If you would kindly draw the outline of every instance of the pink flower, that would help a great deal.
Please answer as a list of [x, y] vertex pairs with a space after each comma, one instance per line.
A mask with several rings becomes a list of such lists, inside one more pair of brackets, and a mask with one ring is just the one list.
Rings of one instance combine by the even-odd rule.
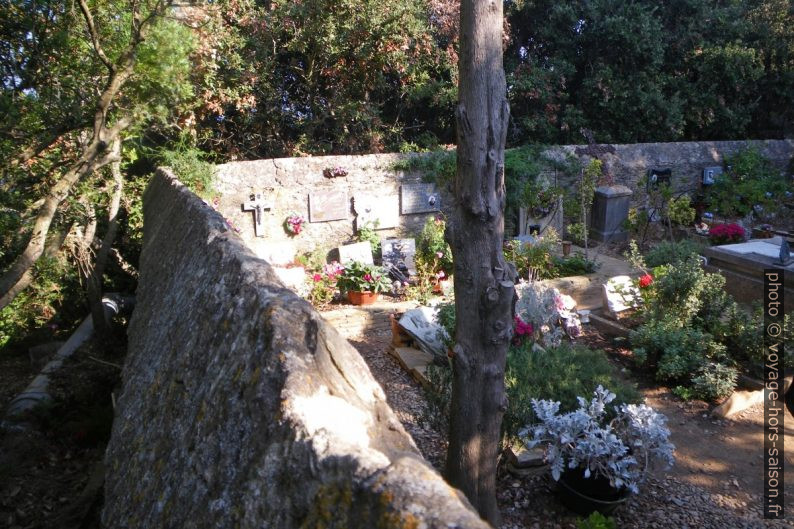
[[642, 288], [646, 288], [650, 286], [653, 282], [653, 276], [649, 274], [646, 274], [640, 278], [639, 281], [639, 287]]
[[515, 326], [515, 334], [518, 336], [528, 336], [533, 334], [534, 329], [531, 323], [527, 323], [522, 320], [519, 316], [515, 316], [514, 320]]
[[439, 259], [443, 258], [444, 255], [443, 252], [442, 252], [438, 251], [440, 252], [436, 252], [436, 257]]
[[365, 274], [363, 277], [364, 280], [368, 282], [371, 282], [373, 278], [372, 277], [370, 274]]
[[313, 276], [313, 280], [316, 282], [320, 282], [322, 279], [322, 278], [321, 274], [317, 273], [316, 272]]
[[445, 274], [443, 270], [440, 270], [436, 275], [437, 278], [440, 279], [444, 278], [445, 276]]

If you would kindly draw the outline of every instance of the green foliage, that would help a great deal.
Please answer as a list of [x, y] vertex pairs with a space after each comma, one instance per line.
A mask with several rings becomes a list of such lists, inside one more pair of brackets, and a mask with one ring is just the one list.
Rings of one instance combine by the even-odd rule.
[[377, 225], [373, 225], [372, 223], [367, 223], [366, 225], [359, 227], [355, 237], [357, 242], [367, 242], [370, 244], [373, 256], [377, 256], [379, 253], [381, 244], [380, 237], [376, 231]]
[[452, 366], [440, 366], [432, 364], [427, 366], [426, 375], [429, 383], [427, 387], [423, 388], [426, 403], [425, 407], [422, 411], [421, 420], [437, 431], [444, 433], [449, 431], [449, 422], [452, 388]]
[[551, 279], [559, 277], [567, 277], [577, 275], [583, 275], [595, 272], [598, 267], [598, 263], [586, 258], [582, 253], [578, 252], [571, 256], [565, 257], [554, 255], [555, 250], [559, 247], [560, 241], [555, 232], [550, 227], [544, 236], [537, 238], [536, 242], [531, 244], [512, 240], [505, 241], [503, 245], [503, 253], [506, 260], [515, 264], [519, 277], [527, 278], [531, 271], [536, 279]]
[[557, 256], [553, 257], [555, 273], [557, 277], [565, 277], [590, 274], [595, 272], [600, 265], [598, 262], [588, 259], [581, 252], [577, 252], [567, 257], [561, 257]]
[[508, 404], [503, 421], [503, 436], [509, 444], [518, 441], [517, 431], [536, 420], [531, 405], [532, 398], [561, 401], [560, 412], [572, 411], [578, 407], [577, 396], [590, 394], [599, 384], [609, 388], [618, 395], [615, 404], [641, 402], [641, 395], [635, 387], [621, 380], [615, 368], [609, 363], [603, 351], [593, 350], [581, 345], [567, 344], [548, 350], [532, 349], [532, 344], [528, 342], [520, 346], [512, 346], [508, 352], [505, 382]]
[[781, 202], [783, 195], [789, 187], [785, 179], [757, 149], [751, 147], [740, 151], [734, 155], [725, 159], [726, 170], [708, 190], [706, 197], [714, 211], [726, 216], [745, 216], [752, 212], [754, 206], [758, 205], [767, 211], [775, 210]]
[[185, 142], [179, 142], [171, 149], [164, 149], [157, 151], [154, 155], [158, 165], [170, 167], [178, 179], [198, 195], [207, 198], [213, 194], [214, 166], [207, 161], [207, 154]]
[[443, 151], [437, 151], [419, 156], [412, 156], [402, 159], [391, 166], [393, 170], [416, 172], [420, 172], [424, 181], [430, 183], [434, 183], [440, 188], [444, 189], [451, 185], [454, 179], [456, 172], [456, 151], [452, 150], [445, 150]]
[[695, 210], [691, 205], [691, 198], [687, 195], [683, 195], [678, 198], [672, 197], [668, 200], [667, 207], [667, 218], [673, 223], [682, 226], [689, 226], [693, 224], [696, 214]]
[[376, 293], [385, 292], [391, 289], [391, 283], [385, 271], [380, 267], [355, 261], [352, 261], [344, 264], [344, 272], [339, 276], [337, 284], [342, 293], [351, 291], [362, 292], [374, 292]]
[[439, 217], [429, 217], [426, 221], [416, 241], [416, 257], [428, 264], [435, 264], [433, 272], [437, 272], [442, 269], [447, 277], [453, 273], [453, 258], [451, 249], [444, 238], [444, 234], [446, 227], [446, 221]]
[[446, 332], [445, 343], [446, 347], [452, 347], [454, 343], [456, 319], [455, 305], [453, 301], [452, 303], [445, 303], [438, 305], [438, 323], [443, 327]]
[[699, 254], [702, 250], [703, 246], [689, 239], [684, 239], [680, 241], [664, 241], [660, 242], [644, 255], [645, 263], [648, 268], [655, 268], [664, 265], [668, 265], [683, 261], [688, 261]]
[[612, 517], [606, 517], [595, 510], [589, 517], [577, 521], [577, 529], [617, 529], [617, 525], [615, 521]]
[[730, 396], [735, 387], [738, 376], [738, 372], [736, 368], [713, 362], [709, 362], [698, 369], [698, 374], [692, 378], [692, 383], [693, 395], [703, 400], [710, 401], [715, 401]]

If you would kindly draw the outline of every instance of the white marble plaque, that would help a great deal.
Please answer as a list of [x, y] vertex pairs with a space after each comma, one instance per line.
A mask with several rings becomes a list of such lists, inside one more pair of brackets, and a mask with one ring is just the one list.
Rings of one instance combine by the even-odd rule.
[[399, 224], [399, 198], [395, 195], [384, 197], [379, 197], [372, 195], [365, 195], [355, 195], [353, 199], [354, 209], [356, 216], [356, 229], [359, 230], [364, 227], [369, 225], [375, 229], [384, 229], [397, 227]]
[[742, 254], [756, 254], [772, 258], [778, 258], [780, 251], [780, 245], [761, 241], [753, 241], [749, 242], [735, 244], [731, 244], [719, 246], [718, 248]]
[[434, 184], [407, 184], [401, 186], [401, 202], [400, 213], [404, 215], [439, 211], [441, 206], [441, 198]]
[[364, 241], [357, 243], [341, 246], [338, 248], [339, 254], [339, 260], [342, 264], [353, 261], [368, 264], [373, 264], [372, 248], [369, 242]]
[[309, 221], [313, 223], [347, 219], [349, 210], [349, 204], [347, 190], [327, 190], [309, 194]]

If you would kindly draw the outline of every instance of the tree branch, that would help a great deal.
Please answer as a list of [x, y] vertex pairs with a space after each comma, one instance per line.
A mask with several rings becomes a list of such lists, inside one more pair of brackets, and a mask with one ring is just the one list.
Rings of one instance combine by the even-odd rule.
[[91, 39], [94, 50], [97, 55], [102, 62], [111, 73], [115, 71], [115, 66], [105, 53], [101, 45], [99, 35], [95, 25], [93, 17], [85, 1], [86, 0], [78, 0], [79, 5], [87, 26], [88, 32]]

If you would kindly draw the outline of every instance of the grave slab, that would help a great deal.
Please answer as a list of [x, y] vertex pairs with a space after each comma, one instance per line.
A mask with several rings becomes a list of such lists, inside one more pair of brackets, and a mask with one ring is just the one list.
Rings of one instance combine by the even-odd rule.
[[416, 274], [415, 261], [416, 248], [414, 239], [381, 239], [381, 245], [382, 259], [384, 264], [388, 263], [394, 265], [403, 272], [407, 271], [412, 276]]
[[359, 230], [364, 227], [369, 225], [375, 229], [384, 229], [397, 227], [399, 224], [399, 199], [397, 195], [387, 196], [379, 196], [360, 194], [353, 197], [354, 210], [357, 215], [356, 220], [356, 229]]
[[346, 190], [327, 190], [323, 191], [319, 191], [309, 194], [309, 221], [312, 223], [347, 219], [350, 206]]
[[339, 260], [342, 264], [353, 261], [368, 264], [373, 264], [372, 248], [369, 242], [364, 241], [364, 242], [355, 243], [338, 247], [339, 255]]
[[445, 332], [443, 328], [436, 323], [438, 310], [430, 307], [419, 307], [419, 308], [407, 311], [398, 322], [408, 334], [412, 336], [421, 349], [427, 353], [437, 358], [446, 358], [445, 348], [442, 339], [442, 337]]
[[400, 206], [400, 213], [404, 215], [422, 213], [436, 212], [440, 210], [441, 204], [441, 198], [434, 184], [406, 184], [401, 186], [400, 191], [401, 195]]

